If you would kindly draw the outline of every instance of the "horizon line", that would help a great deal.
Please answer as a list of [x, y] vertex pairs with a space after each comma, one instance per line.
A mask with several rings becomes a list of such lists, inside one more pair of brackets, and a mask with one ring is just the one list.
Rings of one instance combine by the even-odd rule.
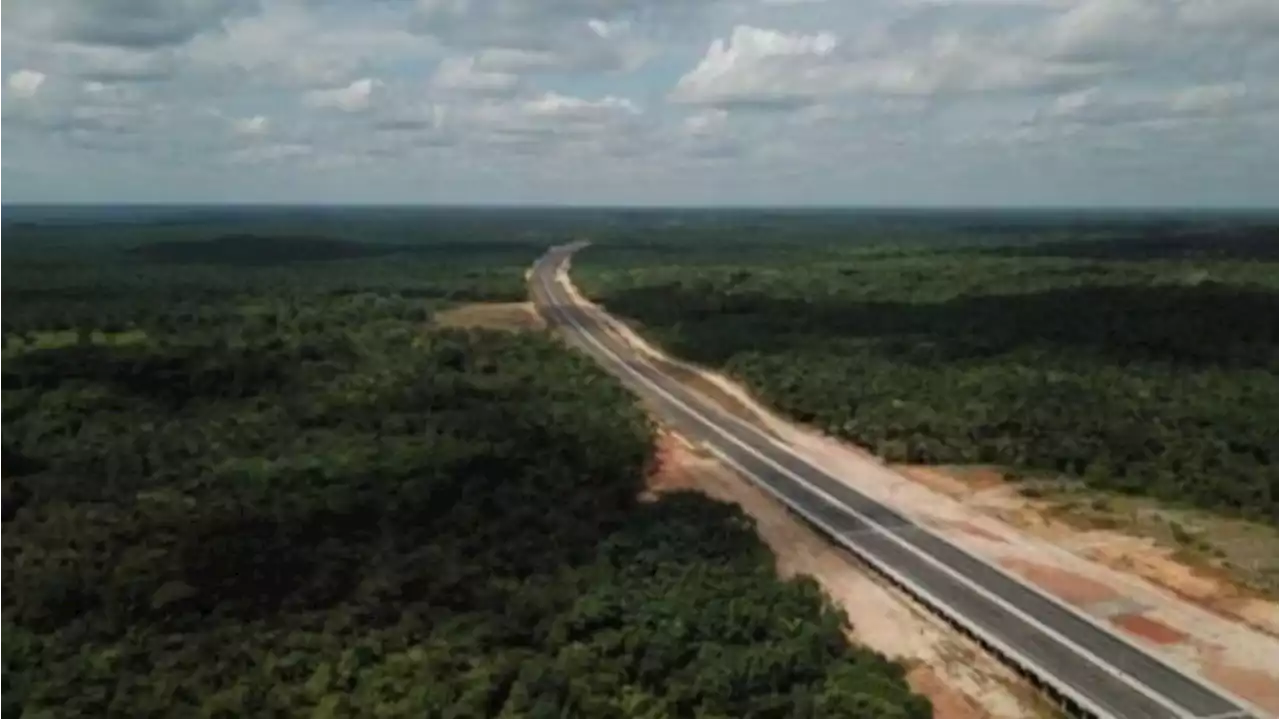
[[606, 204], [483, 202], [351, 202], [347, 203], [325, 202], [199, 201], [159, 201], [155, 202], [113, 201], [0, 201], [0, 208], [42, 207], [55, 208], [266, 208], [350, 209], [511, 209], [560, 210], [745, 210], [767, 211], [788, 210], [868, 211], [1090, 211], [1125, 212], [1178, 211], [1189, 212], [1204, 211], [1251, 212], [1280, 212], [1280, 206], [1230, 205], [1072, 205], [919, 204], [756, 204]]

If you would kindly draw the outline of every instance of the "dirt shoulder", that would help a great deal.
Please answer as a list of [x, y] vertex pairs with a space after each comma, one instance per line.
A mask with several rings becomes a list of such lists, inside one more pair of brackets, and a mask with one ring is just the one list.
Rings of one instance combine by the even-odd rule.
[[1278, 632], [1276, 593], [1277, 561], [1280, 544], [1275, 528], [1189, 509], [1162, 507], [1155, 501], [1094, 491], [1074, 483], [1009, 483], [998, 469], [983, 467], [946, 467], [895, 465], [905, 475], [953, 498], [966, 503], [968, 507], [1109, 568], [1144, 579], [1206, 609], [1274, 636]]
[[1024, 681], [954, 629], [938, 621], [927, 611], [859, 565], [852, 556], [837, 548], [768, 495], [708, 455], [697, 450], [680, 436], [666, 431], [660, 437], [654, 471], [648, 477], [646, 499], [655, 500], [667, 491], [692, 490], [741, 507], [755, 522], [756, 531], [776, 556], [779, 574], [784, 577], [802, 575], [814, 578], [835, 604], [843, 609], [851, 621], [847, 633], [851, 640], [907, 664], [910, 685], [933, 702], [937, 719], [1015, 719], [1054, 716], [1054, 711]]
[[[835, 546], [773, 498], [675, 432], [660, 432], [654, 469], [647, 478], [645, 499], [656, 502], [662, 494], [674, 491], [697, 491], [715, 499], [735, 504], [753, 519], [756, 532], [774, 553], [781, 577], [811, 576], [851, 620], [847, 632], [851, 640], [906, 664], [911, 687], [932, 701], [937, 719], [1022, 719], [1059, 715], [1030, 685], [980, 647], [858, 563], [853, 556]], [[760, 424], [770, 419], [735, 388], [682, 363], [669, 360], [643, 342], [629, 327], [613, 326], [616, 331], [666, 370], [705, 394], [714, 396], [720, 406], [744, 419]], [[587, 304], [563, 271], [556, 278], [576, 301]]]
[[[971, 472], [963, 482], [937, 468], [891, 467], [863, 449], [778, 417], [738, 385], [722, 375], [667, 358], [625, 324], [610, 317], [612, 331], [639, 352], [665, 366], [732, 414], [754, 422], [828, 474], [891, 506], [944, 538], [1031, 584], [1187, 672], [1197, 674], [1274, 716], [1280, 714], [1277, 660], [1280, 650], [1276, 636], [1277, 603], [1274, 594], [1259, 596], [1256, 588], [1233, 582], [1230, 575], [1208, 573], [1184, 552], [1166, 551], [1130, 522], [1116, 520], [1116, 527], [1104, 530], [1063, 517], [1060, 507], [1038, 505], [1011, 489], [994, 473]], [[557, 279], [580, 301], [589, 306], [563, 272]], [[1015, 504], [1011, 507], [994, 500], [1002, 497]]]

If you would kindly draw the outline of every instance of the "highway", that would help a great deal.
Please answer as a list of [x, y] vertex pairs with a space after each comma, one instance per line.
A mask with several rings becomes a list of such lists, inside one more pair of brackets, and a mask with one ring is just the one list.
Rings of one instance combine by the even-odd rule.
[[1148, 653], [1101, 624], [953, 544], [814, 466], [784, 443], [728, 413], [652, 365], [609, 330], [597, 310], [577, 303], [555, 278], [582, 243], [553, 248], [535, 264], [529, 280], [532, 298], [546, 319], [653, 406], [663, 421], [711, 452], [825, 532], [835, 542], [1038, 681], [1077, 710], [1093, 716], [1131, 719], [1181, 717], [1211, 719], [1260, 716], [1257, 710]]

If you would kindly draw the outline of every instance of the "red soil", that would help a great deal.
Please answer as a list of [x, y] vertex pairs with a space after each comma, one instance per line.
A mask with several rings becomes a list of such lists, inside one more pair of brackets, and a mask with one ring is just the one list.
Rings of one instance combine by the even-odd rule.
[[1117, 599], [1122, 595], [1112, 587], [1082, 575], [1048, 566], [1015, 558], [1004, 558], [999, 561], [1004, 567], [1051, 594], [1069, 603], [1079, 606]]
[[1162, 622], [1150, 618], [1140, 614], [1129, 613], [1110, 616], [1110, 621], [1118, 627], [1133, 635], [1152, 642], [1163, 645], [1180, 643], [1189, 638], [1187, 634]]

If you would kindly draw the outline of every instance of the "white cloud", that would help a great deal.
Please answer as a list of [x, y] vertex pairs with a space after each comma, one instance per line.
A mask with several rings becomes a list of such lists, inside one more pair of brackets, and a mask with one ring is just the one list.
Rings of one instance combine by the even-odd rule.
[[1276, 27], [1278, 20], [1278, 4], [1272, 0], [1183, 0], [1177, 3], [1177, 18], [1184, 26], [1192, 29], [1265, 36], [1274, 40], [1276, 36]]
[[1005, 46], [999, 42], [958, 34], [944, 34], [935, 37], [924, 47], [894, 59], [855, 63], [848, 69], [847, 82], [851, 88], [875, 90], [891, 94], [938, 95], [956, 93], [1039, 92], [1073, 86], [1097, 76], [1106, 69], [1095, 63], [1081, 63], [1039, 58], [1021, 48]]
[[309, 105], [315, 107], [336, 109], [348, 112], [357, 112], [368, 108], [370, 104], [372, 95], [375, 89], [382, 86], [382, 81], [370, 78], [361, 78], [344, 87], [309, 91], [304, 94], [304, 101]]
[[270, 123], [267, 117], [260, 115], [256, 115], [251, 117], [234, 119], [232, 122], [232, 129], [237, 134], [245, 136], [256, 136], [265, 134], [270, 127]]
[[1275, 93], [1252, 92], [1244, 83], [1235, 82], [1184, 87], [1170, 92], [1118, 95], [1093, 88], [1059, 96], [1045, 108], [1035, 113], [1029, 124], [1061, 123], [1079, 125], [1109, 126], [1126, 125], [1165, 125], [1172, 123], [1210, 121], [1217, 122], [1275, 109]]
[[1238, 107], [1249, 95], [1249, 89], [1243, 82], [1196, 86], [1177, 91], [1169, 100], [1169, 109], [1181, 113], [1197, 113], [1214, 114], [1228, 112]]
[[28, 38], [21, 38], [15, 45], [25, 57], [33, 61], [51, 75], [110, 84], [157, 82], [171, 78], [180, 68], [173, 51], [169, 49], [152, 50], [59, 43], [31, 43]]
[[310, 144], [282, 142], [258, 145], [253, 145], [235, 150], [227, 157], [232, 164], [247, 164], [251, 165], [271, 163], [310, 156], [315, 150]]
[[810, 34], [792, 34], [774, 30], [738, 25], [728, 38], [714, 39], [697, 66], [679, 79], [672, 94], [674, 100], [687, 103], [721, 106], [792, 106], [808, 103], [831, 76], [832, 65], [827, 61], [838, 45], [837, 37], [829, 32]]
[[486, 71], [505, 73], [523, 73], [533, 71], [542, 71], [554, 69], [561, 59], [556, 53], [544, 50], [532, 50], [496, 47], [483, 49], [476, 57], [476, 66]]
[[741, 156], [746, 153], [747, 145], [730, 131], [730, 112], [719, 108], [708, 108], [694, 113], [686, 117], [680, 125], [680, 131], [673, 141], [681, 155], [701, 160], [720, 161]]
[[630, 99], [613, 96], [590, 99], [549, 92], [535, 97], [498, 102], [486, 102], [472, 107], [459, 107], [449, 121], [455, 132], [461, 133], [462, 140], [473, 145], [498, 147], [504, 152], [547, 154], [570, 145], [592, 144], [603, 152], [616, 152], [623, 146], [631, 147], [643, 131], [641, 108]]
[[7, 87], [12, 95], [22, 98], [27, 98], [35, 96], [46, 79], [46, 75], [38, 71], [23, 69], [10, 74], [7, 81]]
[[1171, 8], [1162, 0], [1081, 0], [1050, 22], [1045, 31], [1044, 48], [1053, 55], [1062, 57], [1095, 59], [1106, 58], [1157, 42], [1166, 28]]
[[597, 18], [590, 18], [586, 23], [589, 29], [602, 39], [607, 39], [618, 36], [627, 31], [628, 27], [628, 23], [621, 21], [608, 22]]
[[[419, 0], [412, 26], [415, 30], [450, 47], [478, 54], [481, 68], [506, 72], [532, 72], [552, 69], [569, 72], [608, 72], [634, 69], [650, 58], [652, 47], [632, 18], [653, 18], [676, 14], [677, 5], [660, 5], [656, 8], [645, 0], [546, 0], [539, 2], [520, 0]], [[700, 3], [690, 3], [683, 12], [694, 12]]]
[[695, 113], [685, 118], [682, 125], [685, 132], [690, 135], [697, 136], [709, 136], [722, 133], [727, 124], [729, 113], [722, 109], [714, 108]]
[[473, 56], [463, 58], [447, 58], [441, 61], [431, 80], [431, 86], [439, 90], [464, 92], [482, 95], [510, 95], [518, 89], [520, 81], [516, 75], [506, 72], [478, 69], [476, 60]]
[[261, 13], [233, 18], [225, 23], [222, 32], [197, 36], [185, 49], [186, 55], [201, 71], [228, 74], [236, 83], [315, 89], [339, 86], [358, 78], [373, 75], [372, 69], [382, 63], [412, 63], [428, 56], [433, 50], [432, 44], [403, 30], [403, 17], [372, 11], [361, 14], [355, 22], [341, 13], [342, 5], [313, 4], [297, 0], [279, 0], [264, 4]]
[[870, 44], [871, 52], [857, 42], [841, 43], [832, 33], [796, 34], [739, 26], [728, 39], [715, 40], [697, 66], [678, 80], [671, 97], [678, 102], [724, 107], [803, 108], [828, 97], [864, 94], [934, 96], [953, 94], [1031, 92], [1061, 89], [1097, 76], [1103, 66], [1038, 58], [1027, 51], [990, 38], [955, 32], [933, 34], [923, 42]]
[[619, 114], [639, 114], [640, 108], [630, 99], [611, 96], [606, 96], [598, 100], [589, 100], [549, 92], [525, 103], [522, 109], [529, 115], [567, 120], [594, 120]]
[[[805, 201], [958, 200], [979, 184], [990, 195], [1054, 202], [1093, 197], [1103, 185], [1122, 203], [1130, 187], [1179, 199], [1267, 196], [1277, 181], [1262, 159], [1276, 146], [1276, 0], [886, 0], [860, 4], [782, 0], [447, 0], [359, 3], [343, 0], [130, 0], [16, 0], [5, 7], [3, 62], [9, 67], [4, 94], [6, 172], [49, 178], [26, 195], [140, 198], [211, 194], [304, 201], [326, 186], [336, 201], [346, 192], [381, 201], [494, 199], [588, 201], [610, 191], [614, 200]], [[230, 163], [271, 164], [269, 173], [216, 172]], [[116, 167], [139, 166], [137, 188], [119, 179]], [[1121, 148], [1128, 170], [1102, 165]], [[1028, 174], [1044, 177], [1038, 198], [1029, 194]], [[24, 86], [20, 68], [46, 77]], [[444, 181], [420, 181], [425, 167]], [[1073, 176], [1060, 174], [1070, 157]]]

